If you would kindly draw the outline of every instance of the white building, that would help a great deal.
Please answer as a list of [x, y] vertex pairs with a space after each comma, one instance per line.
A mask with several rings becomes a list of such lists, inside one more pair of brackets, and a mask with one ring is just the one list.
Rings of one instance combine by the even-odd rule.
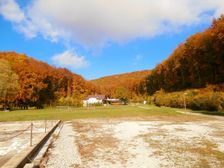
[[103, 104], [106, 99], [105, 95], [90, 95], [84, 100], [83, 101], [83, 106], [85, 106], [85, 107], [90, 105], [99, 104]]

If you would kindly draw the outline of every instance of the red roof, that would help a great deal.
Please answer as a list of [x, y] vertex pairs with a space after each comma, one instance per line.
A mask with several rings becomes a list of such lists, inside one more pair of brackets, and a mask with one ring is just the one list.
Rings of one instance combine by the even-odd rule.
[[95, 98], [99, 100], [107, 99], [106, 98], [106, 96], [104, 95], [91, 95], [87, 96], [88, 97], [84, 100], [87, 100], [91, 98]]

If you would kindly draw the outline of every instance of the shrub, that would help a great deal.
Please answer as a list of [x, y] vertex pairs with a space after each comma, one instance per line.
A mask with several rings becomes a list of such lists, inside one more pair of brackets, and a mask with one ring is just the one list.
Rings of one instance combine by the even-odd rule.
[[224, 92], [222, 91], [216, 91], [215, 87], [214, 87], [210, 85], [205, 88], [201, 89], [194, 89], [183, 91], [178, 92], [166, 93], [162, 90], [159, 91], [154, 94], [153, 99], [151, 96], [149, 99], [151, 98], [151, 102], [158, 106], [163, 106], [179, 108], [183, 108], [184, 106], [184, 100], [185, 98], [186, 106], [189, 108], [194, 110], [198, 110], [219, 111], [224, 111]]
[[58, 104], [58, 105], [63, 106], [72, 106], [81, 107], [82, 105], [81, 101], [72, 97], [63, 97], [59, 99]]
[[207, 93], [200, 94], [196, 96], [195, 96], [191, 102], [190, 101], [189, 107], [192, 109], [196, 110], [200, 110], [217, 111], [223, 111], [224, 107], [224, 93], [222, 92], [209, 92]]
[[175, 107], [175, 108], [179, 107], [183, 107], [183, 98], [181, 94], [177, 93], [171, 93], [157, 92], [157, 93], [154, 98], [154, 104], [158, 106], [162, 106]]

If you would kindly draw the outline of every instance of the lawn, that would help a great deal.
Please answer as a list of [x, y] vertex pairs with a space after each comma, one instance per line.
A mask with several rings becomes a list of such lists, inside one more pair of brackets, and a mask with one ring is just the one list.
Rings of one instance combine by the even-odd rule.
[[133, 117], [137, 117], [158, 116], [172, 116], [183, 115], [178, 113], [177, 113], [175, 109], [169, 108], [161, 108], [153, 106], [145, 105], [134, 106], [128, 105], [125, 105], [121, 106], [117, 106], [99, 107], [79, 108], [67, 107], [47, 108], [39, 110], [35, 109], [31, 110], [19, 110], [8, 112], [0, 112], [0, 120], [1, 122], [6, 121], [18, 121], [39, 120], [54, 120], [52, 119], [68, 120], [86, 118], [112, 118]]
[[224, 116], [224, 112], [212, 111], [192, 111], [194, 110], [190, 111], [194, 113], [199, 113], [207, 115], [216, 116]]

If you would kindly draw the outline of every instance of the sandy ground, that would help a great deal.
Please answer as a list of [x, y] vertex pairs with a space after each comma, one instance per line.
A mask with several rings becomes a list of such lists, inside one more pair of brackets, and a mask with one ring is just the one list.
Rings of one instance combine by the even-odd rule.
[[50, 151], [51, 153], [50, 158], [45, 166], [49, 168], [64, 168], [69, 167], [72, 165], [80, 165], [81, 163], [80, 154], [79, 156], [78, 148], [74, 142], [75, 140], [74, 134], [75, 136], [76, 132], [74, 132], [73, 128], [71, 125], [71, 123], [67, 122], [69, 123], [65, 123], [60, 133], [60, 135], [56, 142], [54, 143], [54, 147], [52, 151]]
[[[0, 122], [0, 167], [10, 159], [11, 157], [20, 152], [24, 149], [30, 145], [30, 128], [31, 122], [26, 121], [28, 122]], [[33, 139], [37, 138], [45, 132], [45, 122], [43, 121], [36, 121], [34, 122], [33, 123]], [[48, 121], [47, 123], [47, 127], [51, 127], [52, 123]]]
[[77, 120], [65, 124], [59, 137], [51, 151], [47, 166], [45, 167], [58, 167], [97, 168], [167, 168], [165, 167], [174, 168], [203, 168], [207, 167], [216, 168], [223, 168], [224, 162], [224, 124], [223, 120], [205, 119], [206, 118], [201, 119], [197, 118], [184, 120], [179, 118], [171, 117], [172, 118], [160, 120], [162, 119], [131, 120], [127, 119], [123, 120], [96, 120], [98, 119]]

